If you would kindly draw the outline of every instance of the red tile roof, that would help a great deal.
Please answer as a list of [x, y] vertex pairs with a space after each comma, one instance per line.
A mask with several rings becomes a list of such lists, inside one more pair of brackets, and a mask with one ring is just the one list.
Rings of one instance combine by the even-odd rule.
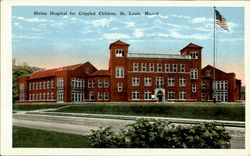
[[111, 48], [111, 45], [124, 45], [128, 46], [130, 45], [126, 43], [119, 40], [110, 44], [109, 49]]
[[110, 76], [110, 74], [109, 70], [98, 70], [94, 72], [87, 76], [92, 76], [90, 77], [95, 76]]
[[204, 48], [202, 47], [192, 43], [189, 44], [181, 50], [179, 51], [182, 51], [187, 48]]
[[29, 74], [29, 79], [34, 79], [38, 78], [45, 77], [55, 76], [55, 73], [58, 71], [66, 70], [70, 70], [75, 69], [75, 68], [80, 66], [84, 64], [75, 64], [77, 65], [73, 65], [62, 67], [51, 69], [46, 70], [42, 70], [35, 72], [30, 75]]

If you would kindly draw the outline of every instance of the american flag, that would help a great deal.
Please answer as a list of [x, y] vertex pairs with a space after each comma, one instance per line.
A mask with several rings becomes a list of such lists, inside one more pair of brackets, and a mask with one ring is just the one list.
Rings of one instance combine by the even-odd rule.
[[229, 31], [227, 23], [226, 24], [226, 19], [220, 14], [218, 10], [215, 9], [216, 17], [216, 23], [222, 28], [228, 31]]

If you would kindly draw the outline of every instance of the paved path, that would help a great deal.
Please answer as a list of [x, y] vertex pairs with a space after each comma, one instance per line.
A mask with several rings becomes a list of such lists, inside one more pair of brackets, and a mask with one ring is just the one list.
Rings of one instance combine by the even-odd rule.
[[[61, 116], [44, 115], [34, 114], [27, 114], [23, 113], [17, 113], [13, 114], [13, 125], [18, 126], [32, 128], [47, 130], [54, 131], [69, 133], [78, 134], [88, 134], [91, 130], [92, 129], [97, 129], [101, 126], [103, 127], [112, 126], [115, 131], [117, 131], [124, 127], [126, 125], [134, 122], [134, 120], [111, 119], [95, 118], [87, 117], [83, 117]], [[244, 135], [245, 131], [245, 128], [239, 127], [226, 127], [226, 129], [229, 133], [232, 138], [231, 141], [231, 148], [237, 148], [237, 149], [241, 148], [241, 149], [246, 147], [244, 147], [245, 141]]]

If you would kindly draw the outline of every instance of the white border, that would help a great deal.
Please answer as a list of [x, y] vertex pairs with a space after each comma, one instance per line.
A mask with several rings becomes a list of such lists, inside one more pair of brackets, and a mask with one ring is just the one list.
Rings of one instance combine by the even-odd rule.
[[[250, 57], [250, 49], [249, 45], [250, 41], [249, 36], [250, 2], [248, 1], [177, 1], [137, 1], [67, 1], [62, 1], [58, 0], [50, 1], [21, 1], [22, 0], [8, 1], [6, 0], [1, 2], [1, 86], [1, 151], [0, 155], [105, 155], [109, 156], [114, 155], [141, 155], [145, 156], [152, 155], [171, 155], [184, 156], [188, 155], [197, 156], [203, 155], [212, 156], [218, 155], [219, 156], [245, 156], [250, 155], [249, 150], [250, 142], [249, 126], [250, 112], [248, 108], [249, 106], [249, 97], [246, 96], [246, 124], [246, 137], [245, 141], [246, 149], [229, 149], [225, 150], [221, 149], [193, 149], [195, 150], [187, 149], [86, 149], [58, 148], [60, 149], [52, 148], [12, 148], [12, 96], [12, 60], [11, 37], [11, 6], [179, 6], [177, 7], [184, 6], [212, 6], [234, 6], [245, 7], [245, 79], [246, 85], [249, 85], [250, 69], [247, 62]], [[250, 89], [246, 87], [246, 95], [249, 95]]]

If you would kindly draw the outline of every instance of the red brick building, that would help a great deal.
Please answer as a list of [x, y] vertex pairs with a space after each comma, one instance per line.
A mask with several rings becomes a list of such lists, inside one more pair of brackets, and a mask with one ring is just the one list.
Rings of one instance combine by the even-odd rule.
[[240, 99], [241, 80], [237, 80], [234, 73], [226, 73], [215, 68], [215, 81], [213, 79], [213, 67], [209, 65], [202, 69], [201, 67], [202, 57], [202, 47], [191, 43], [182, 49], [179, 54], [154, 54], [132, 53], [127, 52], [130, 45], [119, 40], [109, 45], [110, 53], [109, 66], [108, 70], [98, 70], [89, 62], [70, 66], [47, 70], [38, 71], [28, 76], [20, 77], [18, 81], [19, 85], [18, 94], [19, 92], [19, 102], [25, 103], [30, 102], [37, 102], [41, 103], [50, 102], [99, 102], [134, 102], [138, 101], [142, 102], [163, 101], [187, 102], [212, 101], [213, 92], [212, 83], [214, 82], [215, 89], [214, 94], [217, 101], [234, 102]]

